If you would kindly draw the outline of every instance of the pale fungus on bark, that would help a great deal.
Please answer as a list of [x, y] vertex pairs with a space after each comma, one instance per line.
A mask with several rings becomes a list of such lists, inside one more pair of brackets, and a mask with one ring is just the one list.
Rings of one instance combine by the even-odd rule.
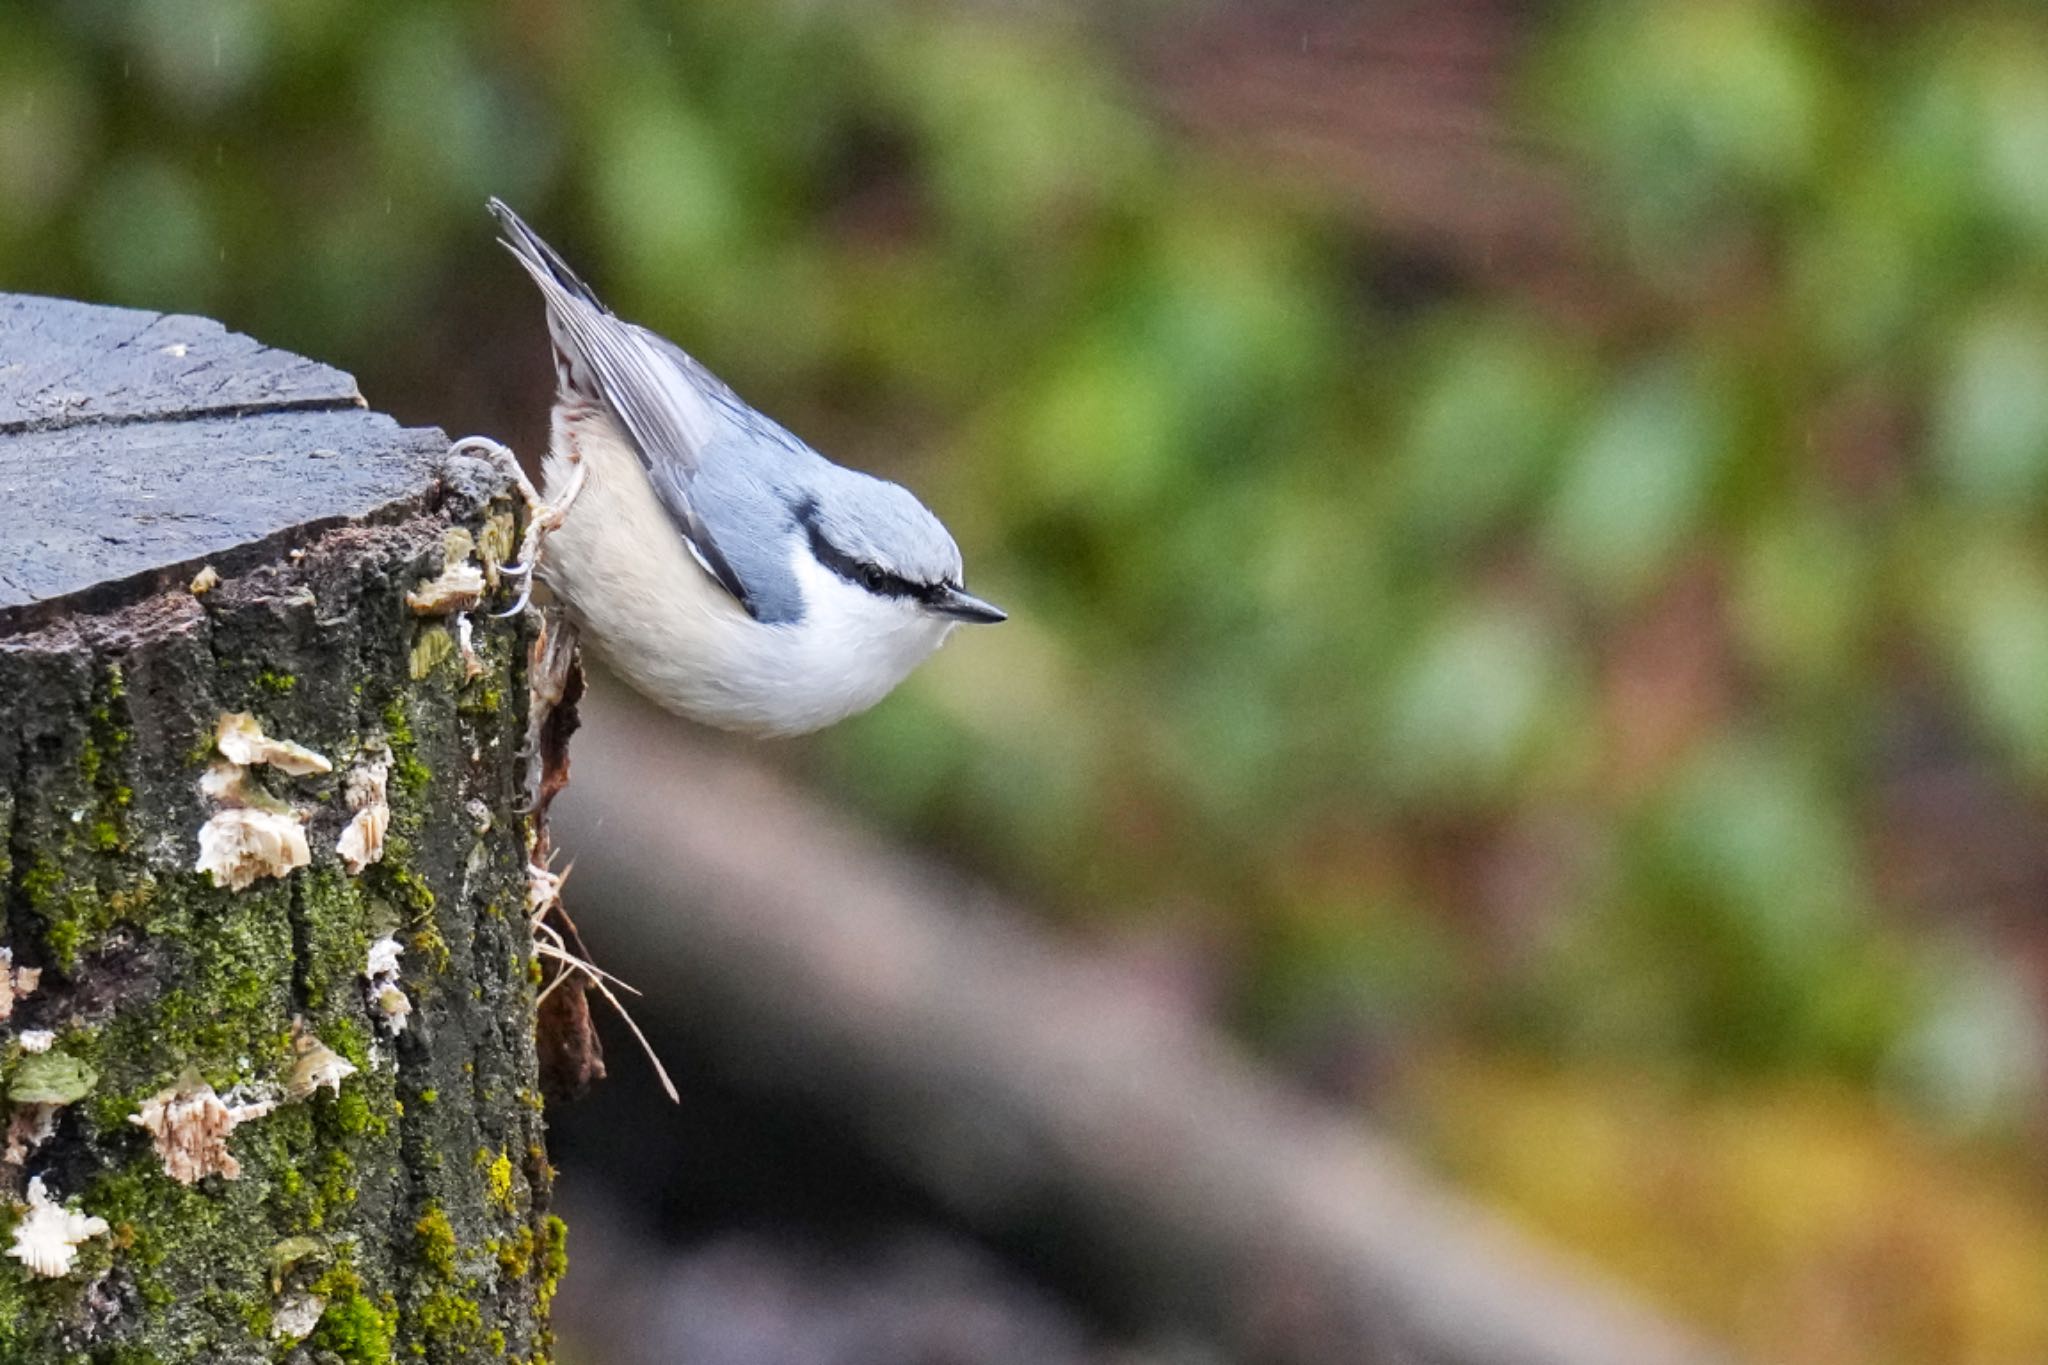
[[245, 766], [266, 764], [292, 775], [324, 774], [332, 771], [332, 764], [326, 757], [302, 745], [268, 736], [251, 714], [241, 711], [220, 716], [216, 730], [216, 747], [220, 754], [231, 762]]
[[97, 1083], [97, 1072], [88, 1064], [54, 1049], [55, 1035], [51, 1030], [29, 1030], [17, 1036], [25, 1054], [9, 1077], [5, 1094], [10, 1113], [4, 1135], [0, 1135], [0, 1162], [17, 1167], [24, 1165], [35, 1150], [54, 1134], [57, 1115], [64, 1107], [86, 1097]]
[[394, 1038], [406, 1030], [412, 1009], [411, 1003], [399, 984], [399, 959], [403, 950], [395, 938], [387, 936], [372, 944], [367, 954], [363, 973], [365, 999], [378, 1026]]
[[11, 948], [0, 945], [0, 1022], [5, 1022], [11, 1015], [16, 1002], [35, 993], [40, 984], [41, 968], [14, 966]]
[[406, 603], [416, 615], [437, 616], [469, 611], [481, 602], [487, 586], [483, 570], [472, 562], [451, 562], [433, 579], [424, 581], [414, 590], [406, 593]]
[[295, 1101], [307, 1098], [324, 1086], [339, 1096], [342, 1081], [359, 1070], [354, 1064], [331, 1049], [309, 1030], [302, 1019], [294, 1019], [292, 1039], [296, 1060], [286, 1087], [286, 1098]]
[[366, 752], [349, 774], [345, 786], [345, 798], [353, 814], [336, 845], [336, 851], [350, 875], [358, 875], [383, 857], [384, 841], [390, 818], [387, 787], [392, 758], [389, 750], [381, 746]]
[[187, 1186], [215, 1173], [230, 1181], [239, 1178], [241, 1166], [226, 1146], [229, 1135], [240, 1125], [268, 1114], [276, 1107], [276, 1100], [262, 1100], [229, 1105], [208, 1082], [190, 1073], [177, 1084], [145, 1100], [139, 1112], [128, 1121], [149, 1131], [166, 1175]]
[[263, 877], [283, 877], [311, 861], [303, 825], [293, 815], [243, 807], [217, 811], [200, 829], [196, 870], [209, 873], [216, 884], [240, 891]]
[[216, 726], [215, 746], [221, 756], [199, 779], [202, 794], [225, 807], [211, 815], [198, 833], [199, 853], [195, 868], [210, 875], [215, 884], [240, 891], [263, 877], [283, 877], [311, 860], [302, 817], [251, 779], [248, 768], [263, 764], [293, 776], [328, 773], [333, 766], [326, 757], [302, 745], [268, 736], [249, 712], [222, 714]]
[[271, 1333], [274, 1338], [289, 1344], [294, 1344], [311, 1334], [318, 1324], [328, 1302], [324, 1296], [309, 1292], [300, 1292], [283, 1301], [275, 1310], [272, 1319]]
[[14, 1227], [12, 1243], [6, 1254], [21, 1262], [31, 1273], [48, 1278], [62, 1277], [70, 1272], [80, 1243], [109, 1232], [109, 1225], [104, 1219], [70, 1210], [50, 1197], [40, 1175], [29, 1180], [27, 1191], [28, 1209]]
[[470, 681], [482, 675], [487, 670], [474, 645], [474, 628], [468, 613], [458, 612], [455, 617], [457, 646], [463, 663], [465, 681]]
[[53, 1103], [16, 1102], [11, 1104], [6, 1129], [0, 1137], [0, 1164], [18, 1167], [25, 1165], [36, 1149], [54, 1135], [57, 1115], [63, 1106]]

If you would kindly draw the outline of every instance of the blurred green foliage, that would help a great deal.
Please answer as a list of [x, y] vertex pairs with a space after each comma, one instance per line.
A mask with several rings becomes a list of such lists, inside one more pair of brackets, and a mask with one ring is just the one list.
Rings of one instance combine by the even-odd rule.
[[1448, 1042], [1683, 1077], [1835, 1077], [1962, 1135], [2013, 1133], [2042, 1112], [2040, 893], [2048, 874], [2048, 17], [2032, 6], [1814, 7], [1754, 0], [1578, 0], [1529, 22], [1511, 120], [1569, 164], [1584, 243], [1569, 306], [1459, 267], [1418, 302], [1379, 287], [1415, 250], [1172, 132], [1099, 33], [980, 6], [252, 0], [61, 0], [0, 10], [0, 285], [199, 312], [347, 366], [408, 417], [538, 436], [543, 368], [534, 300], [492, 248], [480, 201], [497, 192], [529, 214], [625, 313], [671, 334], [835, 456], [901, 475], [941, 509], [1012, 625], [963, 637], [894, 700], [806, 752], [853, 801], [1067, 910], [1234, 944], [1241, 1016], [1275, 1044]]

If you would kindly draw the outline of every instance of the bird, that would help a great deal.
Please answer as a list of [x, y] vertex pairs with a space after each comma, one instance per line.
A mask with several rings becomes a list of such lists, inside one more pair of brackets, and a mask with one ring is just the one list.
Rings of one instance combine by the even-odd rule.
[[1001, 623], [1007, 613], [965, 590], [961, 550], [937, 516], [899, 484], [834, 463], [753, 407], [678, 345], [613, 313], [555, 251], [501, 200], [488, 201], [506, 246], [543, 295], [557, 381], [539, 503], [515, 572], [537, 575], [563, 604], [580, 634], [626, 683], [664, 709], [717, 728], [760, 737], [791, 736], [822, 728], [879, 702], [960, 625]]

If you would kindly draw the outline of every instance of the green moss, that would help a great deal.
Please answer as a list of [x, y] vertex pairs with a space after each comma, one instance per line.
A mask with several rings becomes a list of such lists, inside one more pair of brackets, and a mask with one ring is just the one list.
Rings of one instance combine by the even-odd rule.
[[415, 1224], [414, 1231], [419, 1263], [440, 1280], [451, 1280], [455, 1277], [457, 1244], [452, 1226], [445, 1213], [437, 1204], [429, 1203]]
[[265, 1340], [269, 1338], [274, 1320], [274, 1312], [267, 1303], [251, 1300], [243, 1305], [243, 1321], [251, 1337], [256, 1340]]
[[56, 861], [46, 855], [38, 855], [19, 879], [21, 890], [31, 909], [44, 913], [52, 905], [57, 891], [64, 883], [64, 871]]
[[93, 1097], [87, 1109], [97, 1130], [101, 1132], [121, 1132], [131, 1116], [138, 1112], [139, 1104], [133, 1099], [125, 1095], [110, 1094]]
[[85, 933], [84, 925], [76, 918], [67, 918], [50, 922], [45, 932], [44, 943], [54, 964], [62, 971], [69, 973], [76, 969]]
[[100, 1046], [104, 1056], [122, 1058], [130, 1068], [147, 1072], [156, 1084], [190, 1066], [221, 1088], [256, 1075], [278, 1075], [290, 1065], [291, 1053], [285, 1025], [291, 1005], [293, 934], [289, 919], [277, 912], [275, 898], [249, 894], [231, 899], [227, 912], [208, 915], [202, 922], [183, 891], [167, 896], [159, 889], [149, 927], [160, 937], [191, 940], [179, 986], [165, 991], [150, 1010], [119, 1015], [111, 1022]]
[[418, 1091], [418, 1098], [423, 1105], [431, 1105], [438, 1102], [438, 1091], [431, 1086]]
[[[42, 940], [53, 964], [69, 975], [97, 938], [119, 921], [139, 924], [157, 896], [157, 884], [147, 871], [137, 874], [123, 868], [102, 875], [107, 877], [134, 876], [129, 885], [102, 893], [85, 875], [67, 875], [60, 860], [40, 853], [20, 881], [26, 903], [43, 923]], [[105, 852], [120, 852], [127, 844], [118, 822], [98, 820], [75, 840], [60, 846], [57, 853], [77, 866], [80, 848]]]
[[[157, 895], [158, 885], [149, 872], [122, 865], [95, 872], [84, 861], [84, 852], [118, 853], [128, 845], [119, 821], [105, 816], [82, 828], [66, 825], [63, 838], [52, 851], [39, 851], [18, 882], [28, 907], [43, 924], [42, 941], [52, 963], [67, 975], [73, 972], [98, 937], [118, 922], [141, 924]], [[102, 892], [102, 884], [130, 878], [127, 884]]]
[[340, 1094], [332, 1098], [332, 1106], [340, 1131], [351, 1136], [384, 1137], [389, 1131], [389, 1121], [376, 1113], [360, 1087], [344, 1086]]
[[426, 963], [435, 974], [445, 974], [451, 969], [451, 956], [448, 944], [430, 919], [417, 929], [409, 936], [409, 945], [413, 952]]
[[95, 818], [84, 834], [87, 847], [99, 852], [116, 852], [126, 846], [118, 817], [132, 802], [132, 789], [121, 782], [120, 758], [133, 741], [133, 733], [117, 723], [113, 707], [126, 693], [117, 670], [112, 670], [105, 681], [102, 701], [92, 707], [76, 765], [80, 779], [97, 797]]
[[531, 1271], [536, 1242], [532, 1227], [522, 1226], [512, 1236], [502, 1239], [493, 1239], [487, 1243], [487, 1250], [497, 1263], [504, 1278], [509, 1281], [524, 1280]]
[[164, 1358], [155, 1351], [146, 1347], [130, 1345], [117, 1345], [106, 1349], [92, 1358], [94, 1365], [164, 1365]]
[[347, 1020], [327, 1017], [330, 1001], [350, 1000], [369, 945], [364, 900], [359, 890], [338, 866], [317, 864], [298, 873], [294, 885], [294, 905], [303, 957], [301, 980], [307, 1008], [319, 1020], [321, 1039], [360, 1068], [368, 1063], [365, 1049], [348, 1050], [329, 1031]]
[[394, 749], [393, 784], [402, 796], [417, 797], [423, 794], [432, 782], [432, 770], [409, 751], [399, 755]]
[[493, 678], [486, 676], [477, 679], [465, 687], [458, 700], [457, 707], [458, 713], [468, 716], [483, 716], [494, 715], [502, 709], [503, 695], [501, 688]]
[[386, 862], [378, 865], [385, 867], [385, 880], [403, 905], [421, 914], [431, 913], [437, 902], [435, 895], [422, 876], [407, 866], [392, 864], [387, 856]]
[[307, 1226], [316, 1229], [328, 1225], [336, 1214], [352, 1205], [357, 1197], [357, 1171], [353, 1161], [341, 1147], [329, 1147], [323, 1153], [316, 1183], [318, 1198]]
[[210, 728], [203, 728], [195, 737], [192, 744], [185, 752], [184, 761], [186, 767], [204, 767], [210, 764], [216, 755], [217, 751], [215, 732]]
[[359, 1073], [365, 1073], [370, 1069], [369, 1041], [366, 1031], [351, 1017], [337, 1016], [321, 1024], [320, 1038], [328, 1047], [348, 1060], [358, 1068]]
[[559, 1216], [551, 1214], [543, 1218], [540, 1227], [537, 1250], [538, 1288], [540, 1309], [544, 1315], [559, 1287], [568, 1265], [566, 1247], [568, 1230], [565, 1223]]
[[347, 1365], [386, 1365], [394, 1359], [393, 1344], [397, 1321], [396, 1307], [377, 1304], [366, 1295], [361, 1278], [347, 1265], [331, 1268], [312, 1285], [311, 1290], [328, 1301], [317, 1326], [304, 1344], [314, 1352], [330, 1351]]
[[[180, 1293], [155, 1272], [166, 1266], [190, 1263], [200, 1256], [217, 1263], [221, 1257], [210, 1250], [219, 1244], [228, 1216], [220, 1203], [197, 1189], [170, 1181], [151, 1154], [139, 1156], [126, 1167], [100, 1176], [87, 1188], [82, 1206], [110, 1223], [109, 1248], [133, 1277], [144, 1302], [157, 1309], [176, 1302]], [[223, 1279], [233, 1272], [222, 1264], [217, 1271]]]
[[113, 919], [140, 925], [155, 899], [159, 888], [154, 877], [144, 872], [143, 876], [126, 888], [110, 892], [105, 899], [107, 911]]
[[414, 1261], [421, 1269], [420, 1294], [402, 1320], [413, 1339], [405, 1344], [414, 1356], [454, 1356], [486, 1348], [502, 1354], [502, 1333], [495, 1337], [485, 1329], [486, 1314], [478, 1301], [479, 1285], [458, 1271], [458, 1247], [453, 1227], [439, 1205], [429, 1203], [415, 1225]]
[[396, 794], [403, 798], [418, 798], [425, 794], [432, 781], [432, 770], [417, 757], [415, 736], [403, 700], [395, 697], [382, 710], [386, 741], [393, 754], [392, 783]]
[[[125, 1168], [105, 1173], [92, 1182], [83, 1202], [88, 1211], [104, 1218], [113, 1226], [117, 1239], [123, 1225], [146, 1220], [158, 1191], [153, 1188], [163, 1178], [159, 1172], [152, 1172], [145, 1162], [138, 1161]], [[149, 1260], [145, 1253], [140, 1259]]]
[[298, 679], [293, 674], [281, 673], [265, 668], [255, 679], [256, 687], [273, 695], [281, 696], [290, 694], [297, 685]]
[[485, 1148], [476, 1154], [477, 1163], [484, 1173], [486, 1193], [491, 1202], [503, 1212], [509, 1214], [517, 1212], [514, 1197], [514, 1166], [508, 1155], [502, 1152], [494, 1153]]
[[[483, 1313], [474, 1298], [449, 1288], [430, 1292], [420, 1303], [413, 1316], [421, 1335], [429, 1342], [459, 1348], [472, 1347], [484, 1338]], [[428, 1353], [421, 1343], [414, 1343], [413, 1354], [422, 1356]]]

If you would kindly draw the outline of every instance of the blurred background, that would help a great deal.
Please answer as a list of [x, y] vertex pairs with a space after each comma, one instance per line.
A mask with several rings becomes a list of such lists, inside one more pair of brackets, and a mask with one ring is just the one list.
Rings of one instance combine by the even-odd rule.
[[[1641, 0], [1122, 4], [293, 0], [46, 0], [0, 7], [0, 287], [199, 314], [355, 372], [373, 407], [539, 451], [550, 378], [537, 298], [493, 242], [484, 197], [510, 200], [625, 314], [669, 334], [816, 446], [917, 488], [962, 541], [972, 587], [1011, 610], [1010, 625], [963, 634], [881, 708], [810, 741], [720, 752], [1026, 908], [1047, 939], [1126, 975], [1550, 1246], [1700, 1333], [1764, 1361], [2016, 1363], [2048, 1360], [2048, 1164], [2042, 1156], [2048, 913], [2048, 14], [2032, 4]], [[687, 1013], [656, 997], [636, 1008], [685, 1087], [675, 1111], [610, 1024], [612, 1083], [553, 1116], [574, 1260], [561, 1309], [566, 1362], [1221, 1359], [1121, 1310], [1116, 1283], [987, 1238], [799, 1097], [765, 1104], [695, 1042]], [[572, 786], [561, 836], [582, 869], [569, 901], [603, 960], [633, 979], [634, 938], [689, 910], [610, 897], [603, 824], [577, 816]], [[601, 689], [593, 712], [655, 744], [665, 729]], [[624, 1335], [607, 1318], [630, 1287], [644, 1313]], [[929, 1346], [921, 1322], [982, 1324]]]

